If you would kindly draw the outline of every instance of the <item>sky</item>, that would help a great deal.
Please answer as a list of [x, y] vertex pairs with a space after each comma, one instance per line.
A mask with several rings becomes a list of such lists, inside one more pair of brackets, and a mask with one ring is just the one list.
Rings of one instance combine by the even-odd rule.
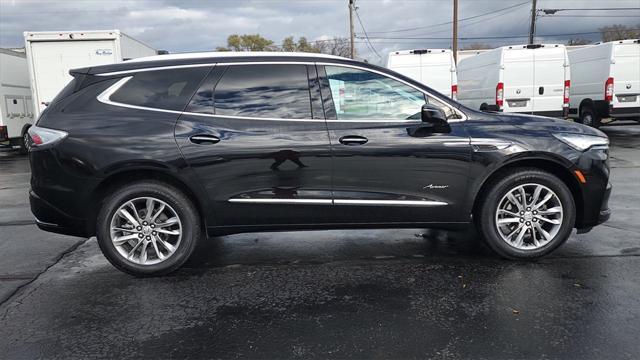
[[[286, 36], [305, 36], [309, 40], [319, 40], [335, 37], [349, 37], [348, 0], [288, 0], [85, 0], [0, 0], [0, 47], [23, 47], [23, 31], [41, 31], [96, 30], [117, 29], [155, 48], [176, 52], [209, 51], [226, 44], [226, 38], [232, 34], [259, 34], [280, 44]], [[452, 0], [356, 0], [357, 14], [355, 26], [358, 37], [356, 41], [358, 57], [374, 63], [385, 64], [388, 52], [397, 50], [435, 48], [451, 48]], [[459, 27], [460, 47], [476, 42], [496, 46], [526, 43], [528, 34], [532, 0], [459, 0]], [[597, 32], [599, 27], [614, 24], [622, 24], [640, 29], [640, 10], [616, 11], [577, 11], [565, 10], [537, 20], [538, 42], [563, 43], [570, 37], [580, 37], [598, 41], [599, 34], [556, 35]], [[640, 0], [538, 0], [538, 9], [561, 8], [640, 8]], [[370, 44], [365, 40], [363, 28], [368, 34]]]

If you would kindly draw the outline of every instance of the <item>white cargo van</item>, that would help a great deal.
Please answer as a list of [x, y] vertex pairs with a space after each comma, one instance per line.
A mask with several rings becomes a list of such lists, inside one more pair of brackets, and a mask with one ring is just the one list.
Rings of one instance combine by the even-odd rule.
[[29, 84], [29, 78], [25, 54], [10, 50], [0, 49], [0, 142], [3, 145], [18, 148], [22, 151], [26, 151], [26, 147], [23, 139], [28, 129], [34, 122], [34, 115], [33, 106]]
[[42, 32], [24, 32], [25, 45], [36, 117], [58, 93], [72, 78], [68, 73], [70, 69], [109, 64], [124, 61], [133, 58], [156, 55], [156, 50], [136, 40], [117, 30], [108, 30], [104, 31], [85, 31], [63, 32], [50, 31]]
[[592, 46], [569, 51], [569, 57], [572, 68], [572, 88], [570, 116], [585, 124], [597, 127], [603, 122], [608, 122], [618, 119], [629, 119], [640, 121], [640, 40], [623, 40], [598, 44]]
[[442, 94], [454, 99], [456, 99], [457, 91], [457, 85], [456, 68], [452, 51], [448, 49], [426, 49], [424, 50], [412, 50], [396, 51], [389, 53], [387, 67], [392, 70], [422, 83]]
[[475, 109], [532, 114], [556, 117], [567, 117], [569, 102], [570, 72], [569, 61], [565, 46], [558, 44], [536, 44], [532, 45], [506, 46], [487, 51], [458, 61], [458, 99], [462, 104]]

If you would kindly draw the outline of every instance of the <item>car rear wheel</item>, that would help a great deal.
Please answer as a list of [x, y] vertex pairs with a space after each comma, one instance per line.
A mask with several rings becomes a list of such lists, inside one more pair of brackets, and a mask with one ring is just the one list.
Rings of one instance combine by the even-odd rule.
[[164, 183], [152, 181], [143, 181], [120, 187], [105, 199], [97, 220], [97, 239], [102, 252], [115, 267], [132, 275], [143, 276], [163, 275], [178, 269], [190, 256], [203, 233], [199, 215], [194, 205], [181, 191]]
[[571, 190], [558, 178], [550, 173], [535, 169], [513, 169], [500, 179], [491, 184], [479, 209], [478, 226], [482, 235], [490, 247], [501, 256], [512, 259], [527, 259], [541, 257], [551, 252], [564, 243], [570, 235], [575, 221], [575, 206]]
[[18, 152], [23, 155], [28, 153], [30, 145], [30, 136], [28, 132], [28, 127], [24, 132], [20, 141], [19, 146], [20, 146]]
[[600, 117], [598, 115], [593, 109], [593, 108], [587, 106], [582, 109], [581, 108], [580, 118], [580, 122], [585, 125], [590, 126], [595, 128], [599, 128], [601, 125]]

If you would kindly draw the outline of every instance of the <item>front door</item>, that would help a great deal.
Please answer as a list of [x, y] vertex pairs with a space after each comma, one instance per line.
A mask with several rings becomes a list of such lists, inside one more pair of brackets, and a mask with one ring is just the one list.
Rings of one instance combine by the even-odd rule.
[[331, 169], [330, 146], [314, 66], [295, 64], [244, 64], [217, 65], [197, 92], [176, 126], [176, 138], [186, 160], [204, 186], [213, 209], [209, 224], [231, 226], [301, 224], [312, 218], [322, 223], [322, 214], [329, 214], [331, 205]]
[[[460, 118], [463, 115], [444, 103], [414, 87], [380, 72], [349, 66], [319, 66], [320, 79], [332, 150], [334, 212], [341, 223], [397, 223], [464, 222], [469, 220], [460, 210], [465, 197], [470, 157], [469, 139]], [[450, 120], [450, 132], [435, 133], [420, 121], [421, 107], [427, 102], [439, 106], [447, 113]]]

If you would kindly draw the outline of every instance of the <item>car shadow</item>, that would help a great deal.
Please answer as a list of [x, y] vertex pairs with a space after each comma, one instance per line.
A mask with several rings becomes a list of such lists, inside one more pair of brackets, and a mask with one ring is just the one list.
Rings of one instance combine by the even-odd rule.
[[338, 230], [254, 233], [214, 237], [200, 243], [185, 267], [191, 269], [232, 266], [251, 265], [314, 264], [332, 262], [362, 260], [417, 259], [464, 257], [491, 259], [498, 259], [484, 244], [474, 231], [449, 231], [429, 229], [390, 229], [380, 230], [368, 229], [364, 230]]

